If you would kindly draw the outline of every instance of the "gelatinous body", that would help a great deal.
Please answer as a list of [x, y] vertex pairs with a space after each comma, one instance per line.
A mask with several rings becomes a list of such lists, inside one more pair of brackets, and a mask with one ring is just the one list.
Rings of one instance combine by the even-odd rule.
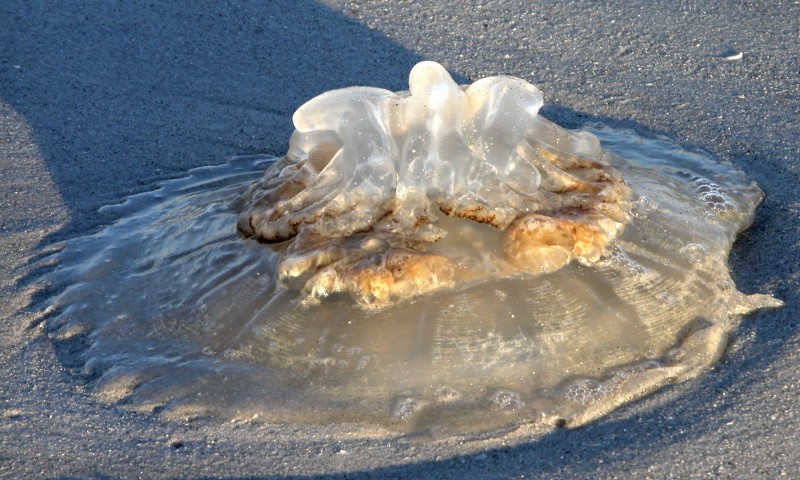
[[540, 93], [521, 80], [498, 77], [458, 89], [440, 67], [426, 63], [412, 74], [410, 94], [364, 89], [330, 92], [304, 105], [294, 117], [297, 129], [285, 158], [249, 157], [201, 170], [116, 206], [121, 218], [98, 234], [71, 241], [58, 256], [60, 267], [48, 280], [62, 292], [53, 300], [49, 328], [54, 342], [100, 398], [173, 417], [259, 418], [271, 422], [356, 422], [383, 426], [393, 433], [472, 434], [521, 425], [580, 425], [665, 384], [695, 376], [718, 358], [742, 315], [781, 303], [766, 295], [745, 295], [735, 289], [726, 260], [736, 234], [750, 224], [763, 193], [736, 168], [667, 142], [598, 126], [582, 132], [567, 131], [538, 116]]
[[[347, 291], [363, 306], [382, 307], [431, 291], [499, 278], [553, 271], [574, 260], [589, 266], [598, 260], [623, 228], [629, 216], [631, 192], [615, 169], [610, 166], [596, 136], [564, 130], [537, 115], [543, 99], [536, 87], [514, 77], [489, 77], [461, 89], [439, 64], [423, 61], [410, 72], [410, 91], [398, 93], [372, 88], [352, 88], [328, 92], [303, 105], [294, 115], [295, 130], [287, 155], [273, 165], [248, 194], [248, 203], [238, 222], [241, 231], [268, 243], [292, 240], [278, 267], [284, 285], [300, 285], [310, 301]], [[441, 221], [442, 215], [470, 221]]]

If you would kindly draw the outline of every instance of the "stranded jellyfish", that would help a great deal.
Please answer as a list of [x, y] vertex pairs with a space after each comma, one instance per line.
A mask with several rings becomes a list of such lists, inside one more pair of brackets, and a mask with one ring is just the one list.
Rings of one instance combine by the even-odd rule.
[[666, 384], [695, 376], [717, 360], [742, 315], [781, 303], [768, 295], [745, 295], [734, 287], [726, 263], [735, 235], [750, 224], [763, 194], [740, 170], [661, 139], [647, 139], [598, 125], [578, 132], [564, 129], [538, 115], [543, 96], [521, 78], [490, 77], [459, 87], [439, 64], [424, 61], [412, 69], [408, 93], [358, 87], [327, 92], [306, 103], [293, 115], [295, 130], [285, 157], [239, 157], [222, 166], [205, 168], [113, 207], [120, 219], [96, 235], [70, 241], [58, 255], [59, 267], [49, 279], [61, 291], [48, 310], [48, 329], [64, 361], [100, 399], [173, 418], [257, 419], [268, 422], [355, 423], [377, 426], [383, 433], [478, 434], [521, 426], [581, 425]]

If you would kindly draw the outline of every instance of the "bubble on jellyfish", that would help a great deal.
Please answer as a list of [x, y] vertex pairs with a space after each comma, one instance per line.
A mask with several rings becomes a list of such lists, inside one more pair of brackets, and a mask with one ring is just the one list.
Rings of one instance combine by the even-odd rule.
[[717, 360], [742, 316], [781, 302], [765, 294], [746, 295], [736, 290], [726, 263], [735, 236], [750, 224], [763, 193], [732, 165], [684, 149], [664, 138], [651, 139], [601, 126], [570, 132], [539, 116], [543, 96], [533, 85], [513, 77], [490, 77], [459, 87], [438, 63], [422, 62], [411, 71], [409, 92], [357, 87], [326, 92], [305, 104], [293, 115], [295, 130], [285, 157], [239, 157], [222, 166], [202, 168], [110, 208], [120, 218], [95, 235], [72, 240], [54, 257], [59, 266], [46, 280], [58, 293], [49, 304], [46, 330], [68, 368], [101, 400], [170, 418], [256, 419], [267, 422], [368, 425], [385, 434], [477, 435], [524, 426], [532, 429], [582, 425], [661, 386], [695, 376]]

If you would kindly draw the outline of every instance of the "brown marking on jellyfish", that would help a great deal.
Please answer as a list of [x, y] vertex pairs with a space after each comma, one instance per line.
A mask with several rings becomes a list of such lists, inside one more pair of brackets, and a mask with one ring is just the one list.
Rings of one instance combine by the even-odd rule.
[[382, 266], [377, 266], [360, 264], [355, 267], [345, 274], [350, 278], [344, 280], [345, 284], [352, 286], [352, 292], [355, 298], [360, 304], [368, 306], [382, 306], [390, 303], [391, 301], [395, 280], [391, 272]]
[[475, 222], [489, 225], [497, 229], [503, 229], [507, 224], [507, 222], [502, 222], [499, 218], [497, 212], [490, 210], [486, 207], [481, 205], [472, 205], [467, 207], [459, 206], [455, 206], [439, 203], [439, 209], [448, 216], [453, 217], [464, 218]]
[[417, 295], [441, 288], [452, 286], [455, 274], [454, 266], [449, 259], [441, 255], [429, 253], [421, 253], [408, 250], [395, 249], [386, 255], [385, 266], [391, 273], [397, 285], [395, 294], [401, 298]]
[[578, 193], [582, 192], [585, 188], [585, 184], [582, 182], [575, 182], [577, 183], [564, 184], [558, 187], [555, 187], [548, 190], [549, 193], [563, 194], [574, 193]]
[[531, 273], [544, 273], [557, 270], [572, 260], [576, 240], [571, 228], [553, 217], [537, 214], [531, 214], [519, 218], [513, 222], [506, 230], [503, 243], [503, 248], [509, 261], [520, 270]]
[[568, 220], [568, 228], [570, 228], [575, 239], [573, 253], [580, 263], [585, 264], [592, 264], [599, 260], [606, 250], [611, 240], [610, 236], [596, 223], [590, 220], [583, 220], [575, 218]]
[[449, 259], [439, 254], [423, 253], [407, 250], [395, 249], [387, 253], [385, 263], [386, 267], [393, 275], [397, 280], [420, 279], [427, 284], [431, 279], [436, 278], [448, 280], [452, 278], [453, 272], [453, 267]]
[[[357, 254], [353, 251], [341, 252], [342, 256], [333, 263], [317, 266], [322, 267], [318, 272], [311, 275], [304, 288], [305, 294], [317, 298], [323, 298], [335, 292], [349, 292], [360, 305], [369, 308], [382, 308], [395, 302], [439, 289], [453, 286], [456, 269], [448, 258], [441, 255], [394, 248], [380, 255]], [[353, 264], [354, 258], [360, 259]]]
[[573, 210], [570, 214], [551, 216], [532, 214], [518, 218], [506, 231], [503, 246], [508, 259], [516, 268], [531, 273], [543, 273], [557, 270], [575, 259], [583, 264], [590, 265], [598, 261], [605, 252], [619, 229], [615, 224], [596, 222], [591, 212], [580, 212]]
[[392, 207], [386, 209], [381, 216], [376, 219], [374, 223], [381, 223], [393, 217], [395, 213], [395, 209]]
[[269, 228], [265, 227], [259, 230], [259, 239], [268, 243], [276, 243], [285, 241], [294, 238], [299, 234], [302, 225], [317, 222], [321, 216], [320, 212], [316, 212], [311, 218], [291, 216], [285, 217], [279, 217], [277, 221], [269, 222]]
[[418, 229], [424, 225], [428, 224], [433, 223], [432, 219], [424, 215], [417, 218], [413, 228]]

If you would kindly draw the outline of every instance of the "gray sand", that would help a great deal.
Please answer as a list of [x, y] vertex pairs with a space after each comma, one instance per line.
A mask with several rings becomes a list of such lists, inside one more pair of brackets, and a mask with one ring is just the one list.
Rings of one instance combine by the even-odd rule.
[[[0, 316], [0, 475], [12, 478], [95, 477], [108, 478], [289, 477], [498, 478], [514, 477], [579, 478], [792, 478], [800, 473], [800, 334], [798, 330], [800, 206], [796, 196], [800, 175], [800, 2], [665, 2], [656, 8], [646, 1], [533, 4], [527, 1], [436, 1], [430, 8], [399, 1], [289, 0], [221, 6], [221, 2], [54, 2], [32, 1], [0, 2]], [[535, 83], [545, 94], [544, 116], [570, 128], [597, 121], [649, 135], [668, 135], [690, 148], [703, 149], [742, 168], [768, 194], [752, 228], [738, 240], [731, 257], [734, 278], [742, 291], [771, 293], [787, 302], [783, 310], [763, 312], [745, 320], [720, 364], [699, 379], [668, 388], [579, 430], [559, 430], [535, 440], [512, 438], [484, 442], [417, 444], [402, 441], [346, 440], [347, 428], [171, 423], [96, 402], [73, 381], [47, 341], [31, 341], [30, 314], [14, 312], [34, 299], [19, 279], [31, 272], [26, 265], [50, 244], [94, 232], [113, 219], [96, 209], [198, 166], [217, 164], [233, 154], [283, 153], [291, 128], [290, 115], [303, 101], [325, 90], [356, 84], [402, 89], [410, 66], [422, 59], [439, 60], [462, 82], [498, 73], [516, 75]], [[741, 51], [740, 61], [724, 59]]]

